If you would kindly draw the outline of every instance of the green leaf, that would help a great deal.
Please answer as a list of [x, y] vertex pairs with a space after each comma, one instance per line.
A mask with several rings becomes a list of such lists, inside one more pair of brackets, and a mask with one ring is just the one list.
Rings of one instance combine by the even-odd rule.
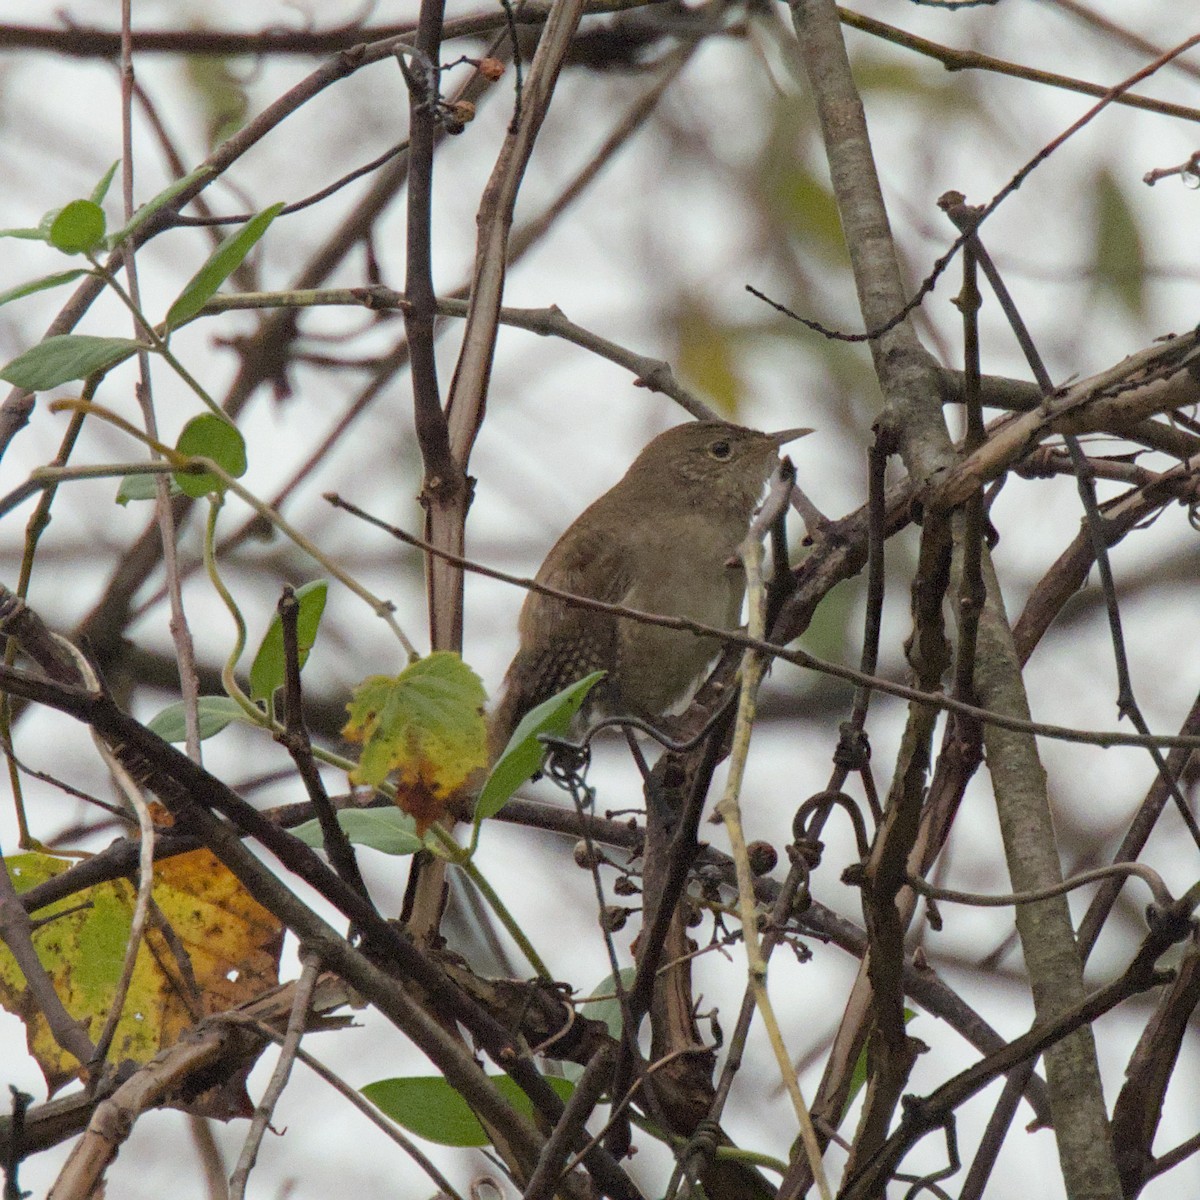
[[168, 311], [165, 322], [169, 331], [185, 323], [197, 314], [228, 277], [244, 260], [250, 251], [263, 235], [284, 205], [280, 202], [259, 213], [237, 232], [220, 244], [185, 287]]
[[[239, 720], [248, 721], [248, 716], [237, 702], [227, 696], [202, 696], [197, 699], [199, 734], [202, 741], [213, 736], [231, 723]], [[185, 705], [181, 702], [177, 702], [162, 710], [147, 724], [147, 728], [168, 742], [177, 743], [186, 741]]]
[[[622, 1037], [623, 1021], [623, 1014], [613, 975], [609, 974], [600, 984], [591, 990], [591, 994], [603, 996], [607, 998], [584, 1003], [579, 1006], [580, 1015], [605, 1023], [611, 1037], [619, 1041]], [[622, 987], [626, 992], [632, 986], [636, 977], [636, 967], [622, 968], [619, 974]]]
[[[465, 1101], [440, 1075], [386, 1079], [365, 1085], [361, 1092], [387, 1115], [415, 1135], [438, 1144], [457, 1147], [483, 1147], [491, 1141]], [[493, 1083], [512, 1107], [527, 1117], [532, 1117], [532, 1106], [527, 1096], [509, 1076], [492, 1077]], [[546, 1081], [565, 1103], [575, 1089], [573, 1083], [557, 1077], [547, 1077]]]
[[90, 197], [93, 203], [99, 205], [103, 203], [116, 172], [121, 163], [120, 159], [114, 161], [110, 167], [97, 183]]
[[[416, 832], [413, 818], [393, 807], [365, 809], [348, 809], [337, 812], [337, 819], [352, 844], [363, 845], [390, 855], [401, 856], [413, 854], [423, 847], [423, 840]], [[290, 832], [308, 845], [320, 849], [324, 843], [322, 831], [318, 820], [311, 820], [295, 828]]]
[[1109, 171], [1103, 169], [1097, 173], [1094, 190], [1096, 209], [1096, 230], [1093, 251], [1096, 280], [1111, 293], [1132, 315], [1141, 316], [1144, 310], [1146, 273], [1145, 250], [1141, 231], [1135, 214], [1120, 186]]
[[[280, 615], [276, 612], [260, 645], [250, 671], [250, 695], [253, 700], [267, 700], [285, 683], [286, 671], [282, 623]], [[299, 663], [302, 669], [314, 643], [326, 602], [328, 582], [322, 579], [311, 582], [295, 590], [300, 609], [297, 615], [297, 639]]]
[[98, 204], [90, 200], [77, 200], [68, 204], [59, 211], [49, 229], [49, 243], [66, 254], [79, 254], [99, 246], [103, 242], [106, 225], [104, 212]]
[[78, 268], [50, 275], [19, 285], [0, 294], [0, 306], [22, 297], [69, 283], [88, 273], [85, 269]]
[[[192, 457], [203, 457], [211, 460], [235, 478], [244, 474], [247, 468], [246, 449], [244, 440], [240, 432], [230, 421], [206, 412], [190, 420], [181, 433], [175, 448], [179, 453]], [[223, 491], [225, 486], [220, 478], [210, 472], [195, 474], [176, 472], [173, 479], [185, 494], [194, 498], [202, 497], [210, 493]]]
[[73, 334], [54, 335], [8, 363], [0, 372], [0, 378], [15, 386], [31, 391], [42, 391], [72, 380], [82, 379], [96, 372], [107, 370], [129, 357], [140, 348], [140, 343], [132, 339]]
[[[844, 1118], [857, 1095], [866, 1084], [868, 1067], [868, 1052], [865, 1045], [860, 1053], [853, 1069], [842, 1114]], [[906, 1007], [902, 1009], [905, 1027], [917, 1015], [915, 1011]]]
[[110, 249], [117, 247], [136, 232], [147, 220], [169, 204], [182, 192], [213, 173], [213, 167], [205, 165], [174, 181], [144, 205], [135, 211], [127, 224], [121, 229], [110, 236], [108, 244]]
[[[124, 507], [132, 501], [151, 501], [156, 498], [155, 475], [147, 472], [123, 476], [114, 501]], [[169, 481], [169, 495], [181, 495], [182, 491], [173, 477]]]
[[594, 672], [566, 688], [533, 709], [521, 720], [485, 783], [477, 803], [476, 822], [493, 816], [500, 811], [516, 790], [538, 772], [545, 756], [545, 747], [538, 739], [541, 734], [557, 736], [565, 733], [589, 692], [604, 676], [605, 672]]

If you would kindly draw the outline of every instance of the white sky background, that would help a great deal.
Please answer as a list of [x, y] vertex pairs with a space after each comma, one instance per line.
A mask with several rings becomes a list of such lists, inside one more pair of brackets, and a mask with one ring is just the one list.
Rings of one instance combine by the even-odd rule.
[[[781, 7], [750, 38], [708, 43], [652, 121], [508, 279], [507, 304], [559, 307], [583, 326], [642, 353], [673, 359], [680, 349], [675, 314], [692, 303], [739, 327], [740, 421], [763, 429], [805, 423], [819, 430], [793, 450], [805, 491], [833, 517], [865, 499], [865, 454], [877, 400], [862, 347], [830, 354], [811, 333], [778, 324], [742, 287], [752, 282], [804, 314], [859, 329], [849, 272], [803, 227], [782, 234], [749, 205], [739, 171], [759, 158], [782, 94], [802, 115], [792, 148], [824, 184], [802, 82], [791, 73]], [[1172, 178], [1145, 188], [1145, 172], [1184, 161], [1200, 142], [1195, 124], [1113, 106], [1030, 177], [984, 230], [1055, 380], [1096, 372], [1166, 333], [1195, 326], [1199, 196]], [[478, 481], [468, 550], [498, 567], [530, 574], [570, 518], [619, 477], [641, 444], [680, 415], [669, 400], [632, 387], [628, 373], [564, 343], [502, 329], [486, 421], [470, 466]], [[925, 100], [878, 88], [865, 97], [880, 174], [912, 285], [951, 240], [935, 198], [954, 187], [981, 204], [1092, 101], [986, 73], [948, 74], [936, 63], [847, 31], [855, 65], [895, 64], [923, 84]], [[35, 225], [43, 212], [84, 194], [120, 152], [118, 76], [112, 66], [28, 52], [0, 52], [0, 226]], [[289, 504], [285, 515], [398, 606], [400, 623], [423, 645], [424, 595], [417, 558], [327, 508], [320, 494], [330, 489], [416, 531], [419, 476], [407, 375], [401, 377]], [[1114, 553], [1118, 582], [1144, 584], [1124, 607], [1137, 696], [1154, 731], [1175, 732], [1198, 687], [1195, 536], [1177, 507]], [[434, 1188], [367, 1122], [299, 1067], [279, 1109], [251, 1185], [254, 1196], [426, 1195]], [[256, 208], [309, 194], [406, 136], [406, 104], [395, 64], [381, 63], [328, 90], [251, 151], [232, 176]], [[1147, 61], [1047, 2], [1021, 0], [955, 13], [867, 0], [857, 9], [935, 40], [1110, 85]], [[482, 865], [561, 977], [587, 987], [607, 974], [587, 879], [561, 846], [497, 827], [485, 836]], [[70, 628], [88, 611], [150, 514], [145, 506], [115, 507], [110, 481], [61, 494], [34, 573], [31, 601], [55, 627]], [[1041, 743], [1068, 870], [1107, 850], [1153, 778], [1146, 755]], [[537, 212], [591, 156], [613, 121], [649, 83], [645, 76], [565, 72], [518, 207], [518, 222]], [[243, 420], [251, 455], [246, 484], [265, 498], [286, 482], [365, 377], [304, 368], [283, 405], [260, 389]], [[1035, 715], [1058, 724], [1115, 727], [1115, 682], [1105, 626], [1094, 608], [1036, 652], [1027, 675]], [[745, 796], [751, 835], [784, 845], [797, 802], [826, 783], [840, 708], [763, 734], [752, 754]], [[510, 112], [506, 77], [465, 134], [439, 152], [435, 212], [438, 290], [457, 288], [472, 257], [477, 199]], [[996, 556], [1011, 614], [1079, 527], [1073, 482], [1010, 482], [993, 515], [1003, 535]], [[1014, 948], [986, 987], [948, 961], [977, 961], [1003, 942], [1012, 914], [954, 909], [927, 945], [937, 964], [1006, 1036], [1022, 1033], [1031, 1017]], [[368, 673], [400, 669], [399, 649], [357, 599], [336, 588], [304, 681], [311, 692], [336, 696]], [[772, 966], [773, 989], [790, 1043], [804, 1056], [834, 1029], [854, 967], [842, 952], [814, 944], [815, 962], [799, 968], [782, 951]], [[157, 1112], [143, 1118], [110, 1174], [114, 1196], [204, 1195], [182, 1116]], [[1148, 262], [1143, 313], [1135, 316], [1094, 279], [1095, 179], [1104, 166], [1133, 210]], [[730, 1132], [747, 1146], [783, 1156], [795, 1130], [764, 1044], [754, 1040], [730, 1112]], [[466, 656], [494, 690], [514, 646], [518, 592], [474, 578], [468, 581]], [[942, 883], [1007, 891], [994, 816], [982, 774], [957, 825]], [[312, 1039], [310, 1048], [352, 1082], [426, 1070], [385, 1022], [367, 1015], [362, 1030]], [[261, 246], [262, 285], [282, 288], [367, 183], [276, 225]], [[278, 542], [245, 550], [229, 574], [256, 639], [281, 586], [319, 573]], [[34, 764], [107, 794], [86, 738], [64, 720], [38, 715], [18, 727], [18, 752]], [[190, 166], [206, 155], [203, 121], [177, 58], [145, 56], [135, 66]], [[1052, 1134], [1025, 1135], [1022, 1109], [988, 1196], [1058, 1196]], [[177, 230], [138, 256], [146, 308], [157, 317], [208, 251], [202, 233]], [[363, 11], [355, 4], [211, 3], [201, 9], [210, 27], [335, 26]], [[174, 347], [218, 396], [237, 364], [213, 339], [254, 329], [250, 316], [194, 325]], [[206, 746], [206, 763], [233, 784], [285, 764], [277, 746], [231, 730]], [[0, 492], [54, 455], [65, 421], [41, 405], [0, 464]], [[1112, 1], [1091, 6], [1164, 48], [1189, 35], [1172, 0]], [[0, 22], [116, 26], [115, 3], [0, 0]], [[0, 361], [33, 345], [67, 294], [58, 290], [0, 308]], [[216, 663], [228, 652], [232, 625], [206, 584], [193, 577], [185, 595], [200, 658]], [[911, 1087], [924, 1092], [972, 1059], [957, 1036], [922, 1014], [912, 1030], [934, 1048], [919, 1062]], [[928, 345], [959, 366], [958, 271], [952, 267], [922, 311]], [[1110, 1104], [1148, 1007], [1134, 1004], [1100, 1022], [1100, 1050]], [[1176, 889], [1196, 878], [1196, 852], [1169, 814], [1146, 855]], [[288, 57], [264, 67], [239, 62], [255, 114], [318, 63]], [[737, 951], [732, 964], [702, 958], [696, 986], [731, 1027], [744, 974]], [[0, 240], [0, 290], [65, 266], [43, 245]], [[0, 1015], [0, 1081], [44, 1094], [15, 1019]], [[994, 302], [983, 312], [984, 371], [1028, 377]], [[833, 821], [819, 898], [860, 920], [857, 896], [835, 882], [851, 851]], [[902, 709], [879, 700], [870, 728], [877, 778], [886, 790]], [[49, 838], [83, 814], [72, 799], [30, 785], [37, 832]], [[603, 809], [638, 803], [631, 769], [606, 756], [593, 771]], [[403, 285], [403, 205], [384, 222], [375, 248], [386, 284]], [[155, 395], [165, 441], [199, 409], [159, 367]], [[167, 182], [162, 156], [143, 123], [135, 121], [138, 201]], [[813, 649], [856, 662], [859, 606], [843, 607]], [[889, 596], [883, 663], [899, 676], [908, 598], [899, 580]], [[368, 851], [362, 863], [386, 913], [397, 907], [404, 867]], [[1198, 78], [1168, 67], [1139, 91], [1200, 108]], [[1139, 933], [1130, 923], [1093, 956], [1088, 978], [1099, 982], [1124, 965]], [[0, 580], [15, 584], [28, 505], [0, 525]], [[181, 2], [136, 4], [139, 27], [179, 27], [197, 19], [197, 7]], [[92, 427], [81, 441], [78, 462], [133, 457], [121, 435]], [[1156, 1150], [1193, 1135], [1195, 1106], [1175, 1093]], [[141, 643], [169, 652], [166, 607], [156, 603], [130, 632]], [[96, 304], [78, 331], [127, 335], [128, 317], [109, 301]], [[20, 1183], [42, 1195], [64, 1156], [53, 1150], [24, 1164]], [[477, 1154], [432, 1151], [459, 1186], [488, 1166]], [[306, 317], [305, 331], [360, 331], [366, 315], [351, 310]], [[1195, 1162], [1145, 1189], [1149, 1200], [1197, 1189]], [[998, 1092], [995, 1087], [963, 1111], [959, 1140], [970, 1147]], [[767, 688], [782, 704], [808, 693], [814, 682], [781, 667]], [[131, 375], [115, 374], [99, 398], [132, 417]], [[399, 328], [392, 323], [349, 344], [353, 355], [382, 351]], [[414, 18], [412, 3], [377, 5], [374, 24]], [[243, 211], [247, 201], [219, 185], [207, 194], [217, 208]], [[930, 1170], [943, 1151], [931, 1138], [905, 1164]], [[457, 349], [454, 329], [439, 344], [445, 391]], [[216, 1131], [232, 1165], [245, 1125]], [[361, 253], [353, 254], [335, 281], [364, 282]], [[1, 807], [0, 846], [12, 851], [16, 826]], [[646, 1151], [633, 1166], [649, 1182], [662, 1160]], [[1186, 1047], [1176, 1079], [1196, 1077], [1195, 1046]], [[221, 528], [234, 530], [247, 516], [232, 502]], [[299, 798], [279, 788], [255, 795], [264, 804]], [[184, 533], [185, 558], [200, 552], [195, 524]], [[141, 717], [168, 702], [166, 695], [138, 700]], [[449, 17], [478, 10], [466, 0], [451, 0]], [[107, 205], [115, 226], [119, 180]], [[1130, 913], [1145, 903], [1132, 884]]]

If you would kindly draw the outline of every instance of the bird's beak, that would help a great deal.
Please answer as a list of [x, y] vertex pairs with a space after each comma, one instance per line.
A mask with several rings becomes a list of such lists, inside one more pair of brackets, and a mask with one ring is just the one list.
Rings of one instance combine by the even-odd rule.
[[775, 445], [780, 447], [792, 441], [800, 438], [814, 432], [814, 429], [800, 427], [780, 431], [775, 433], [767, 434], [768, 437]]

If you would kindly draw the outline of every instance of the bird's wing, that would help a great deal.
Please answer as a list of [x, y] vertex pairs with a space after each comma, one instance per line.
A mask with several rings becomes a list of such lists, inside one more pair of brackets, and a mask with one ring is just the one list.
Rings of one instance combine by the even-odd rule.
[[[533, 707], [595, 670], [612, 670], [618, 665], [617, 617], [532, 591], [524, 604], [520, 619], [520, 647], [505, 679], [503, 698], [493, 719], [492, 742], [502, 748], [518, 722]], [[619, 604], [632, 590], [627, 568], [628, 556], [622, 552], [621, 537], [589, 538], [585, 536], [560, 539], [539, 571], [538, 580], [566, 593]], [[607, 710], [616, 697], [611, 683], [601, 683], [593, 694], [594, 705]]]

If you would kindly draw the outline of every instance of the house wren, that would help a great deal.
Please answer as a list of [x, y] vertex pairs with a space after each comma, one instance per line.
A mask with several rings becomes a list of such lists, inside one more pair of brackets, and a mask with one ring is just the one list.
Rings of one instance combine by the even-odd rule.
[[[801, 428], [770, 434], [707, 420], [673, 428], [649, 442], [621, 480], [583, 512], [554, 545], [537, 574], [537, 581], [563, 591], [655, 614], [687, 618], [728, 630], [739, 626], [745, 579], [737, 553], [783, 444], [812, 431]], [[657, 720], [683, 700], [720, 651], [716, 640], [579, 607], [532, 591], [526, 597], [519, 619], [519, 648], [506, 674], [502, 699], [491, 720], [489, 738], [494, 756], [504, 749], [517, 723], [530, 709], [592, 671], [608, 672], [589, 698], [589, 714], [608, 713]]]

